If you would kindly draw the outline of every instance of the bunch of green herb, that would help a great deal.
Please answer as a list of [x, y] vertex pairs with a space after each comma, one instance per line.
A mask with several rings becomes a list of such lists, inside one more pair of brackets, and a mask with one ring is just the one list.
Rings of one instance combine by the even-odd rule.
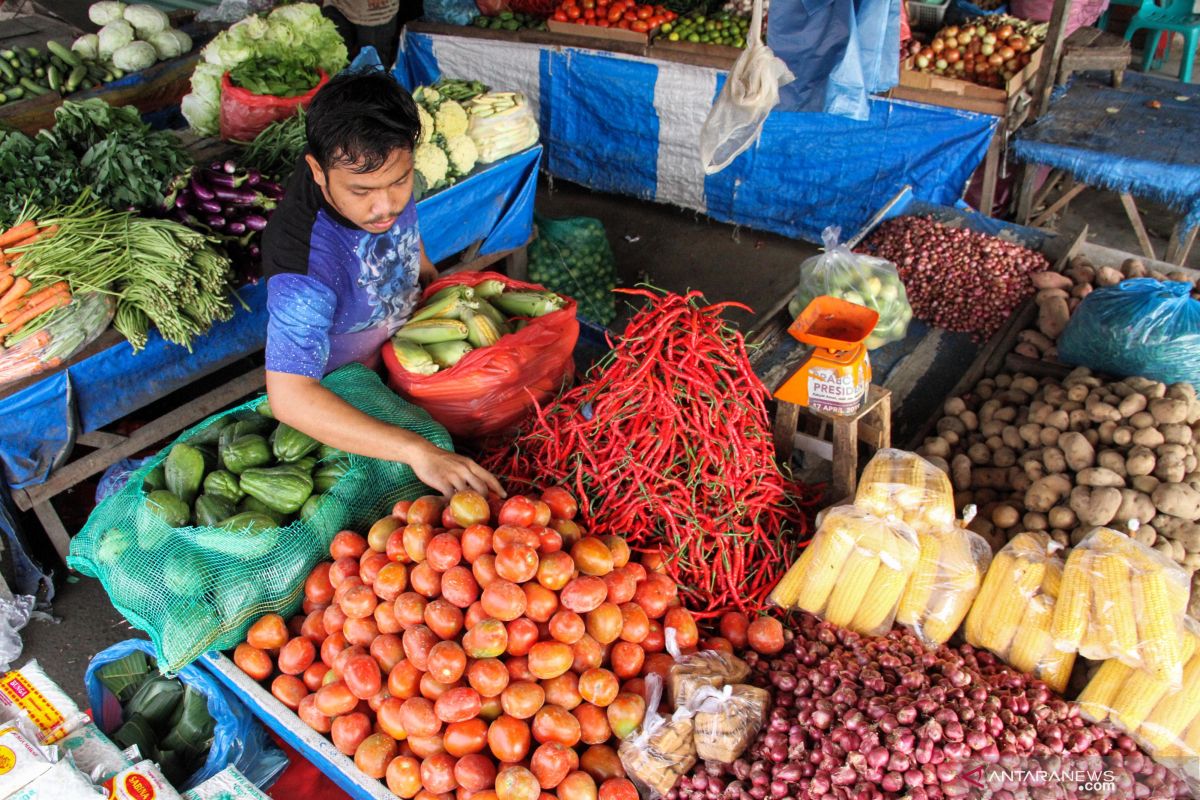
[[287, 98], [303, 95], [312, 90], [320, 80], [318, 71], [295, 60], [263, 57], [258, 57], [242, 63], [230, 70], [230, 79], [233, 84], [255, 94]]
[[296, 114], [269, 124], [252, 142], [247, 144], [240, 161], [244, 165], [254, 168], [283, 182], [288, 178], [307, 146], [305, 127], [305, 110], [298, 106]]

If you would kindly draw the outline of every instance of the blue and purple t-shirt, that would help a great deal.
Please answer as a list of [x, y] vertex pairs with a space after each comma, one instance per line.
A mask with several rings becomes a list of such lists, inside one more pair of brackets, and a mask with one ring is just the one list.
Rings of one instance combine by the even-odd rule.
[[290, 179], [285, 197], [271, 217], [263, 237], [263, 272], [267, 281], [269, 317], [266, 350], [266, 370], [319, 378], [345, 364], [355, 361], [373, 365], [384, 342], [409, 318], [419, 298], [420, 240], [415, 202], [411, 200], [387, 233], [372, 234], [352, 224], [328, 204], [303, 161]]

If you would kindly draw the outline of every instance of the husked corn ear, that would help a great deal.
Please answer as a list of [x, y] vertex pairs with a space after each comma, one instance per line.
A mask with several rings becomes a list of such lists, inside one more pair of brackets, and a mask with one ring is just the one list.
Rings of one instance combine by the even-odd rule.
[[1138, 734], [1146, 741], [1152, 756], [1178, 742], [1183, 731], [1200, 713], [1200, 657], [1193, 656], [1183, 670], [1182, 687], [1180, 691], [1169, 691], [1157, 704], [1138, 730]]
[[967, 617], [965, 633], [968, 642], [974, 646], [985, 648], [989, 646], [984, 640], [984, 625], [993, 607], [1002, 588], [1007, 582], [1015, 560], [1010, 549], [1005, 548], [996, 554], [985, 576], [979, 592], [976, 596]]
[[982, 635], [985, 646], [997, 653], [1002, 653], [1007, 651], [1030, 599], [1040, 588], [1045, 570], [1045, 562], [1041, 560], [1032, 561], [1017, 557], [1011, 566], [1006, 584], [999, 588], [991, 609], [983, 623]]
[[1016, 633], [1013, 638], [1007, 658], [1008, 663], [1021, 672], [1033, 673], [1044, 656], [1052, 652], [1054, 646], [1049, 632], [1052, 609], [1042, 596], [1038, 596], [1028, 602]]
[[940, 535], [918, 531], [919, 555], [916, 567], [902, 596], [895, 620], [901, 624], [913, 626], [919, 622], [929, 603], [934, 591], [942, 549], [942, 539]]
[[843, 561], [842, 568], [831, 593], [825, 614], [826, 620], [843, 627], [849, 627], [880, 565], [878, 554], [879, 538], [877, 532], [863, 533], [847, 557]]
[[546, 291], [505, 291], [490, 298], [491, 303], [505, 313], [513, 316], [530, 317], [539, 317], [562, 308], [566, 305], [562, 298], [554, 293]]
[[1077, 654], [1070, 652], [1062, 652], [1051, 649], [1043, 659], [1034, 675], [1060, 694], [1066, 691]]
[[474, 288], [474, 294], [476, 298], [483, 299], [489, 299], [498, 295], [504, 291], [505, 285], [503, 282], [497, 279], [489, 279], [479, 282]]
[[983, 576], [980, 565], [972, 551], [973, 534], [956, 528], [943, 534], [941, 538], [942, 550], [935, 593], [927, 607], [920, 633], [928, 640], [940, 644], [948, 641], [962, 623], [979, 591]]
[[459, 320], [447, 319], [430, 319], [414, 322], [410, 322], [403, 326], [394, 334], [394, 338], [426, 345], [436, 343], [466, 340], [468, 335], [467, 326]]
[[474, 291], [471, 287], [463, 285], [454, 285], [445, 288], [436, 293], [412, 314], [409, 322], [417, 322], [430, 319], [451, 318], [456, 318], [461, 311], [464, 301], [470, 301], [474, 295]]
[[1103, 662], [1077, 699], [1082, 713], [1086, 718], [1094, 722], [1100, 722], [1106, 719], [1121, 693], [1126, 682], [1133, 673], [1134, 669], [1114, 659], [1110, 659]]
[[400, 339], [392, 339], [393, 351], [401, 367], [407, 371], [415, 374], [428, 375], [437, 372], [438, 366], [428, 351], [418, 344]]
[[[816, 614], [824, 609], [841, 571], [846, 558], [854, 547], [856, 536], [852, 531], [846, 529], [840, 519], [831, 515], [800, 558], [780, 583], [781, 599], [786, 599], [784, 592], [790, 591], [789, 578], [794, 575], [800, 582], [792, 606]], [[788, 607], [781, 601], [780, 606]]]
[[1163, 569], [1150, 569], [1139, 573], [1133, 580], [1134, 600], [1137, 605], [1137, 626], [1141, 660], [1145, 669], [1172, 684], [1177, 684], [1182, 660], [1180, 656], [1180, 640], [1183, 634], [1179, 624], [1181, 617], [1176, 615], [1177, 600], [1173, 600], [1168, 578]]
[[879, 566], [849, 626], [853, 630], [868, 635], [876, 635], [886, 632], [891, 618], [907, 580], [908, 571], [891, 567], [881, 557]]
[[955, 517], [952, 486], [946, 473], [914, 453], [895, 449], [885, 449], [877, 452], [864, 469], [855, 498], [855, 504], [880, 517], [897, 516], [916, 530], [927, 526], [938, 528], [952, 525]]
[[474, 347], [485, 347], [493, 345], [499, 341], [501, 334], [489, 318], [483, 314], [469, 311], [463, 313], [463, 322], [467, 325], [468, 331], [467, 341]]
[[[1170, 690], [1170, 685], [1165, 681], [1141, 669], [1133, 669], [1130, 673], [1120, 691], [1113, 699], [1111, 707], [1113, 719], [1128, 731], [1136, 731], [1149, 714]], [[1183, 658], [1184, 662], [1191, 658], [1196, 644], [1194, 637], [1189, 633], [1183, 643], [1184, 651]]]
[[428, 352], [439, 367], [446, 368], [454, 366], [468, 353], [473, 349], [470, 344], [465, 341], [452, 341], [450, 342], [439, 342], [426, 345]]
[[1184, 755], [1191, 758], [1195, 758], [1200, 756], [1200, 716], [1198, 716], [1188, 727], [1185, 731], [1183, 738]]
[[1122, 653], [1135, 654], [1137, 645], [1137, 627], [1133, 611], [1131, 576], [1125, 555], [1118, 552], [1103, 552], [1093, 555], [1093, 602], [1091, 613], [1094, 620], [1103, 622], [1103, 631], [1111, 646]]
[[1064, 568], [1061, 588], [1056, 602], [1051, 628], [1051, 634], [1058, 649], [1066, 651], [1077, 650], [1087, 632], [1089, 619], [1091, 573], [1090, 566], [1092, 552], [1077, 547], [1071, 553]]

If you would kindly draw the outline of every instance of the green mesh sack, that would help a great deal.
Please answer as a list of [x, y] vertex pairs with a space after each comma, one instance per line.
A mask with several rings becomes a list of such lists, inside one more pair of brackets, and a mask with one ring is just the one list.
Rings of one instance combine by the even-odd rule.
[[[166, 459], [170, 446], [143, 465], [119, 491], [102, 500], [71, 544], [68, 566], [101, 582], [114, 605], [131, 623], [151, 636], [161, 670], [171, 675], [209, 650], [231, 648], [244, 639], [249, 624], [266, 613], [294, 614], [302, 602], [304, 580], [315, 564], [327, 556], [331, 539], [340, 529], [365, 529], [398, 502], [431, 493], [405, 464], [349, 455], [347, 472], [322, 496], [313, 515], [285, 526], [260, 531], [197, 527], [172, 527], [146, 508], [145, 478]], [[444, 449], [452, 449], [450, 436], [427, 413], [391, 392], [374, 372], [359, 364], [349, 364], [326, 377], [321, 384], [364, 413], [413, 432]], [[212, 441], [215, 426], [227, 417], [253, 412], [262, 401], [261, 397], [206, 420], [180, 435], [174, 443]]]
[[579, 316], [606, 327], [616, 316], [616, 301], [613, 293], [617, 277], [614, 259], [603, 225], [598, 219], [583, 217], [554, 220], [535, 215], [539, 235], [529, 247], [528, 279], [555, 292], [576, 298]]

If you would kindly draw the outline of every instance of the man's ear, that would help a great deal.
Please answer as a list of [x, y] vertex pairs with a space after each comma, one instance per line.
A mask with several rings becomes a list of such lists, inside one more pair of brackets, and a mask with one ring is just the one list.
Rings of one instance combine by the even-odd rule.
[[327, 188], [325, 172], [321, 167], [319, 163], [312, 154], [306, 154], [305, 159], [310, 169], [315, 183], [322, 188]]

